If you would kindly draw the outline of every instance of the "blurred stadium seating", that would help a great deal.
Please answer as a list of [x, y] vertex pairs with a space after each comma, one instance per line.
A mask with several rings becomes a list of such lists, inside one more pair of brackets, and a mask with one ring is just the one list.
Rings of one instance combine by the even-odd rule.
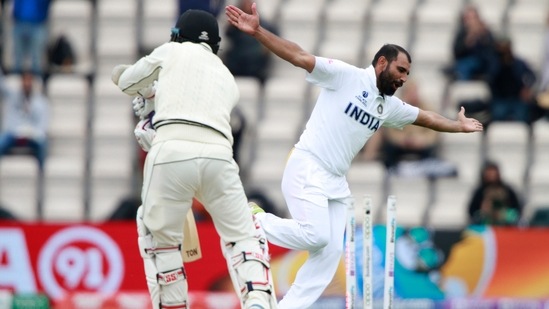
[[[44, 214], [46, 220], [103, 220], [125, 196], [138, 194], [140, 189], [140, 171], [137, 165], [137, 147], [132, 135], [134, 120], [130, 105], [131, 99], [120, 92], [110, 81], [110, 70], [116, 63], [133, 63], [142, 52], [166, 41], [177, 11], [175, 1], [163, 0], [160, 6], [153, 0], [57, 0], [52, 3], [51, 33], [66, 33], [77, 48], [78, 64], [76, 74], [53, 76], [47, 86], [52, 103], [51, 154], [46, 167]], [[421, 85], [427, 85], [422, 91], [438, 101], [437, 111], [454, 118], [458, 99], [487, 96], [486, 88], [477, 83], [448, 83], [440, 70], [451, 61], [451, 41], [456, 30], [459, 12], [466, 0], [437, 1], [433, 0], [276, 0], [257, 3], [262, 16], [278, 24], [283, 37], [293, 40], [309, 51], [324, 56], [337, 58], [365, 67], [383, 43], [397, 43], [409, 49], [413, 59], [412, 73]], [[485, 147], [480, 135], [444, 135], [442, 156], [460, 167], [457, 179], [446, 179], [431, 187], [424, 181], [409, 181], [394, 179], [394, 192], [386, 192], [384, 170], [378, 163], [356, 160], [348, 178], [357, 200], [364, 194], [373, 194], [378, 208], [384, 201], [384, 193], [396, 193], [401, 199], [398, 221], [405, 225], [427, 224], [432, 227], [462, 227], [467, 224], [466, 203], [471, 190], [478, 180], [478, 170], [483, 156], [482, 149], [502, 163], [505, 176], [527, 195], [527, 217], [540, 205], [548, 205], [549, 169], [549, 126], [545, 118], [533, 126], [533, 136], [524, 135], [524, 128], [507, 122], [491, 129]], [[262, 94], [254, 83], [245, 79], [236, 79], [242, 91], [242, 104], [251, 124], [246, 141], [245, 184], [263, 188], [273, 197], [281, 209], [286, 209], [279, 187], [286, 156], [298, 137], [318, 91], [304, 82], [304, 72], [278, 59], [274, 64], [273, 75]], [[482, 14], [496, 31], [505, 30], [511, 35], [517, 53], [529, 60], [534, 68], [539, 68], [542, 60], [542, 42], [549, 5], [549, 1], [531, 0], [469, 0], [479, 5]], [[34, 163], [28, 158], [9, 157], [0, 160], [0, 203], [21, 218], [28, 220], [36, 219], [33, 182], [35, 178]], [[9, 34], [9, 19], [4, 19], [5, 31]], [[225, 26], [224, 16], [220, 16], [221, 25]], [[4, 47], [8, 52], [10, 44], [8, 40]]]

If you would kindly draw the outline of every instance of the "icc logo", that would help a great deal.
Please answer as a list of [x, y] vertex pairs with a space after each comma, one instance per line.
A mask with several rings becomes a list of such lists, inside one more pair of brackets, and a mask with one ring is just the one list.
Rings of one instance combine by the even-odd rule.
[[38, 274], [45, 292], [54, 299], [61, 299], [67, 291], [80, 290], [98, 291], [106, 294], [111, 294], [117, 291], [123, 279], [124, 263], [119, 247], [109, 236], [100, 230], [90, 227], [78, 226], [64, 229], [52, 236], [42, 249], [38, 261]]

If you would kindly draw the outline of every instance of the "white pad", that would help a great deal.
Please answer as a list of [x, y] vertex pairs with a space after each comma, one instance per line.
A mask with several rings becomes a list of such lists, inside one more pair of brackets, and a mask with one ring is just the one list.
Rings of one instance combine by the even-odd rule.
[[187, 308], [187, 301], [188, 287], [182, 259], [180, 251], [182, 246], [176, 246], [164, 248], [154, 248], [152, 236], [144, 224], [143, 219], [143, 207], [139, 206], [137, 213], [138, 244], [140, 253], [144, 261], [144, 265], [147, 284], [154, 309], [160, 309], [164, 306], [181, 309]]
[[[254, 304], [259, 304], [266, 308], [277, 308], [277, 302], [272, 275], [270, 270], [268, 245], [264, 231], [254, 217], [257, 233], [255, 238], [251, 241], [243, 241], [235, 243], [225, 243], [221, 241], [222, 251], [227, 261], [230, 276], [235, 290], [240, 298], [242, 307], [247, 309]], [[255, 240], [259, 243], [260, 251], [256, 251]]]
[[[157, 275], [158, 283], [161, 288], [161, 308], [166, 307], [171, 308], [187, 308], [187, 297], [183, 297], [186, 299], [181, 300], [182, 295], [187, 295], [188, 286], [187, 284], [186, 275], [183, 267], [169, 271], [161, 272]], [[178, 251], [176, 254], [181, 255]]]
[[153, 247], [152, 244], [152, 235], [148, 231], [144, 224], [143, 219], [143, 208], [144, 207], [140, 206], [137, 211], [137, 219], [138, 245], [141, 257], [143, 257], [146, 280], [151, 299], [154, 309], [158, 309], [160, 302], [160, 288], [158, 284], [156, 276], [158, 272], [155, 264], [154, 255], [149, 253], [149, 249]]

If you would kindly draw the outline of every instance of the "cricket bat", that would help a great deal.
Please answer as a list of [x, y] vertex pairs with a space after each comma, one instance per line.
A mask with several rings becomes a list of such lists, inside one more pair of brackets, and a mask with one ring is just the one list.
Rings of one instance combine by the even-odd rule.
[[197, 228], [193, 213], [192, 208], [188, 212], [184, 224], [183, 233], [184, 237], [183, 244], [181, 252], [182, 256], [184, 262], [191, 262], [201, 259], [202, 255]]

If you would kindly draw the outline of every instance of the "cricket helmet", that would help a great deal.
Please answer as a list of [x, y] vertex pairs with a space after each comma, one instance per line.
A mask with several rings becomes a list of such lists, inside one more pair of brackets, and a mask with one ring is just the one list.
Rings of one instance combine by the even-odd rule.
[[180, 16], [174, 28], [172, 28], [171, 35], [171, 41], [180, 42], [207, 43], [211, 48], [215, 55], [218, 52], [221, 39], [219, 35], [219, 26], [216, 17], [212, 14], [206, 11], [194, 9], [189, 9]]

